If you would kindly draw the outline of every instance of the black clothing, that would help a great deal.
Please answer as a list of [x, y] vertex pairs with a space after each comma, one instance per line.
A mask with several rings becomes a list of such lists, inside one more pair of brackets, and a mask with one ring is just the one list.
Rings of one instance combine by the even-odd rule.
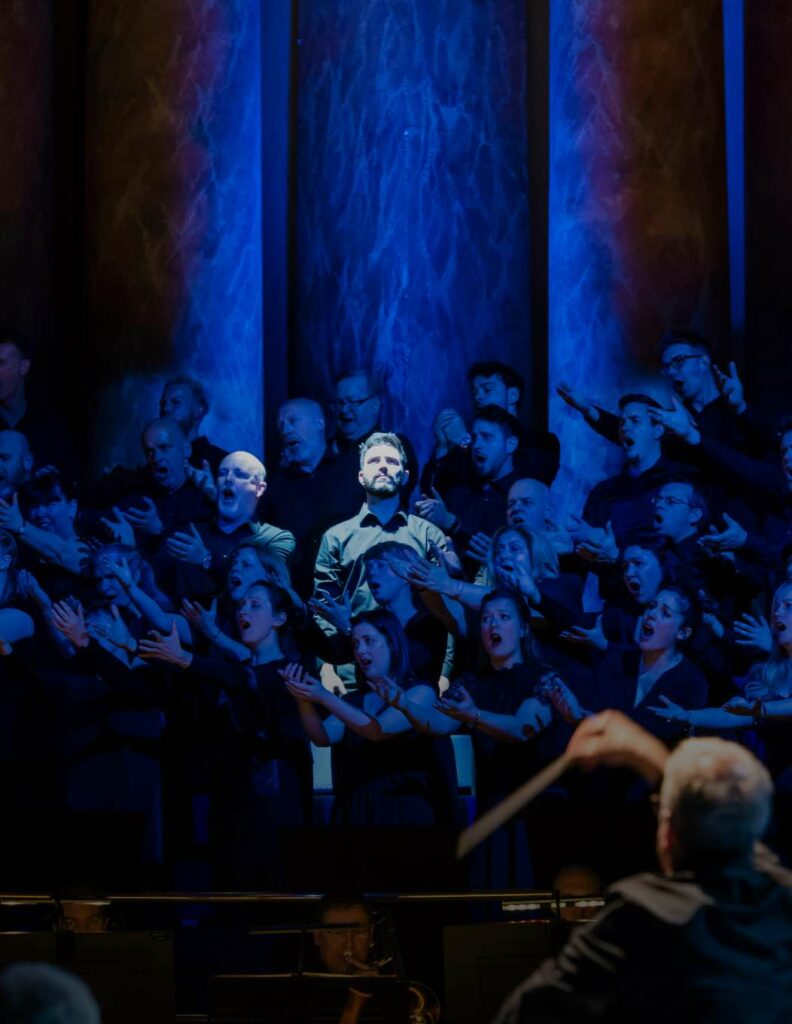
[[479, 478], [469, 483], [459, 484], [448, 491], [445, 497], [445, 505], [455, 516], [457, 520], [448, 533], [460, 554], [466, 550], [471, 537], [478, 532], [483, 532], [491, 536], [499, 528], [506, 525], [506, 508], [508, 492], [515, 480], [520, 478], [515, 470], [495, 481], [485, 481]]
[[39, 469], [49, 465], [56, 466], [66, 479], [80, 480], [84, 461], [79, 456], [73, 432], [64, 417], [52, 402], [35, 390], [26, 391], [26, 410], [16, 425], [7, 423], [0, 408], [0, 430], [12, 430], [23, 434], [27, 440], [34, 459], [34, 466]]
[[273, 471], [259, 507], [266, 521], [289, 529], [296, 539], [297, 547], [291, 568], [293, 585], [301, 596], [308, 597], [312, 593], [314, 567], [323, 533], [335, 524], [353, 517], [360, 507], [360, 489], [358, 481], [358, 466], [351, 466], [350, 461], [328, 452], [310, 474], [293, 467]]
[[625, 466], [619, 474], [601, 481], [592, 488], [587, 497], [582, 517], [590, 525], [604, 528], [610, 520], [619, 549], [623, 549], [627, 544], [644, 542], [653, 536], [654, 507], [651, 500], [669, 479], [678, 479], [680, 467], [662, 456], [653, 466], [637, 476], [630, 475]]
[[190, 442], [191, 446], [191, 451], [188, 461], [195, 469], [202, 470], [204, 461], [208, 463], [215, 479], [216, 479], [220, 464], [229, 453], [211, 442], [204, 434]]
[[788, 879], [778, 880], [748, 864], [737, 863], [710, 873], [681, 873], [669, 878], [654, 874], [639, 875], [624, 879], [610, 889], [611, 902], [592, 923], [576, 931], [557, 958], [547, 962], [507, 1000], [495, 1024], [587, 1023], [591, 1021], [693, 1024], [753, 1024], [757, 1021], [780, 1024], [792, 1019], [792, 898]]
[[[560, 463], [560, 442], [553, 432], [528, 430], [521, 434], [519, 445], [513, 456], [513, 464], [519, 479], [525, 478], [538, 480], [550, 486], [557, 475]], [[423, 468], [421, 475], [421, 490], [430, 497], [434, 486], [442, 496], [456, 486], [476, 483], [476, 476], [469, 449], [455, 446], [439, 459], [432, 455]]]
[[[346, 727], [342, 739], [333, 749], [333, 771], [335, 798], [332, 821], [337, 825], [378, 827], [397, 826], [429, 826], [453, 822], [453, 807], [449, 783], [452, 760], [451, 742], [449, 737], [433, 737], [413, 731], [379, 742], [370, 741]], [[343, 699], [374, 716], [383, 708], [382, 702], [372, 693], [355, 692]], [[406, 693], [420, 683], [404, 686]]]
[[707, 686], [705, 678], [698, 668], [683, 656], [679, 662], [660, 676], [636, 706], [635, 700], [640, 664], [640, 651], [636, 649], [620, 649], [607, 656], [597, 670], [596, 691], [592, 698], [590, 710], [619, 709], [649, 732], [662, 739], [669, 740], [679, 735], [679, 724], [666, 721], [648, 710], [649, 706], [663, 706], [659, 698], [663, 696], [684, 708], [690, 710], [705, 707], [707, 699]]

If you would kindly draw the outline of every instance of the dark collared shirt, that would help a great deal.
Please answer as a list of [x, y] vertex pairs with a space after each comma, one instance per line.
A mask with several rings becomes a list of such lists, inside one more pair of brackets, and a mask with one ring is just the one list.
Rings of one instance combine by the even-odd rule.
[[324, 533], [316, 560], [314, 596], [319, 599], [327, 597], [337, 600], [350, 597], [353, 615], [377, 606], [365, 580], [365, 568], [363, 557], [366, 551], [376, 544], [388, 541], [403, 543], [423, 556], [428, 556], [430, 540], [443, 550], [447, 547], [446, 537], [438, 528], [426, 520], [400, 510], [384, 525], [365, 503], [357, 515], [332, 527]]

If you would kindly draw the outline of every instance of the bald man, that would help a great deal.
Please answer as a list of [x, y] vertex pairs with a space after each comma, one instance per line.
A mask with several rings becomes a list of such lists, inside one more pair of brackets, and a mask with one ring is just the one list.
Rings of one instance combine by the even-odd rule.
[[238, 544], [245, 540], [255, 539], [271, 557], [288, 563], [295, 551], [296, 543], [292, 533], [259, 520], [258, 503], [267, 489], [266, 471], [262, 462], [250, 452], [236, 451], [228, 454], [220, 464], [216, 482], [216, 507], [214, 516], [207, 522], [190, 525], [188, 529], [176, 533], [165, 542], [169, 555], [184, 567], [178, 575], [173, 588], [179, 597], [189, 596], [201, 598], [219, 594], [225, 586], [230, 557]]
[[670, 756], [660, 743], [617, 712], [609, 711], [588, 720], [573, 737], [568, 754], [581, 765], [631, 765], [649, 777], [662, 776], [656, 843], [662, 873], [637, 875], [613, 885], [608, 905], [591, 923], [576, 932], [556, 959], [547, 962], [508, 999], [496, 1023], [620, 1021], [751, 1024], [758, 1020], [779, 1024], [792, 1018], [792, 892], [789, 873], [779, 868], [756, 846], [770, 820], [773, 786], [767, 770], [742, 746], [716, 738], [686, 739]]
[[359, 510], [360, 498], [357, 476], [357, 465], [331, 451], [326, 440], [326, 422], [322, 407], [310, 398], [298, 397], [287, 401], [278, 411], [278, 427], [281, 443], [280, 467], [272, 474], [270, 489], [265, 494], [261, 508], [267, 521], [286, 528], [295, 536], [298, 546], [292, 565], [292, 577], [296, 590], [305, 598], [312, 594], [314, 565], [322, 535], [334, 523], [348, 519]]

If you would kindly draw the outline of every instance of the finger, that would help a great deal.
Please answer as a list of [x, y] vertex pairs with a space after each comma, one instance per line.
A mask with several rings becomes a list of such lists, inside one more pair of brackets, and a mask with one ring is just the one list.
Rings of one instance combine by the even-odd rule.
[[201, 540], [200, 534], [198, 532], [196, 526], [192, 523], [189, 524], [190, 531], [193, 537], [197, 540]]
[[734, 380], [739, 380], [739, 379], [735, 362], [729, 362], [728, 368], [729, 376]]

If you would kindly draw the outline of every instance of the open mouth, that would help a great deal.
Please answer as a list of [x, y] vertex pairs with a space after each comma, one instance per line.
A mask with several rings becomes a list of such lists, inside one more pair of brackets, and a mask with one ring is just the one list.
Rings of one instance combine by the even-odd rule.
[[640, 638], [644, 640], [651, 638], [654, 634], [655, 630], [654, 624], [650, 621], [645, 621], [642, 626], [640, 632]]
[[633, 447], [635, 443], [634, 437], [627, 436], [623, 436], [622, 440], [622, 444], [624, 448], [629, 449]]
[[778, 619], [774, 619], [773, 624], [773, 628], [776, 633], [780, 635], [786, 630], [786, 623], [782, 620]]
[[155, 463], [153, 471], [155, 476], [159, 478], [165, 478], [169, 473], [169, 466], [165, 463]]
[[495, 631], [491, 631], [489, 634], [489, 642], [491, 647], [498, 646], [502, 641], [502, 636], [499, 632]]
[[515, 567], [513, 563], [507, 559], [505, 560], [501, 560], [498, 564], [498, 569], [507, 572], [515, 572]]
[[220, 491], [220, 495], [223, 500], [227, 502], [233, 500], [235, 497], [235, 491], [233, 487], [227, 485], [222, 487]]
[[372, 659], [367, 657], [358, 657], [358, 663], [361, 669], [364, 673], [369, 670], [372, 664]]
[[640, 581], [634, 578], [625, 578], [625, 584], [628, 590], [632, 596], [637, 596], [640, 591], [641, 587]]
[[486, 458], [483, 454], [474, 451], [471, 456], [474, 463], [479, 466], [482, 466], [486, 464]]
[[251, 624], [250, 620], [247, 617], [243, 616], [238, 619], [238, 624], [240, 632], [244, 633], [250, 628]]
[[229, 578], [229, 581], [232, 587], [237, 588], [241, 585], [243, 581], [241, 576], [236, 573], [232, 573]]

